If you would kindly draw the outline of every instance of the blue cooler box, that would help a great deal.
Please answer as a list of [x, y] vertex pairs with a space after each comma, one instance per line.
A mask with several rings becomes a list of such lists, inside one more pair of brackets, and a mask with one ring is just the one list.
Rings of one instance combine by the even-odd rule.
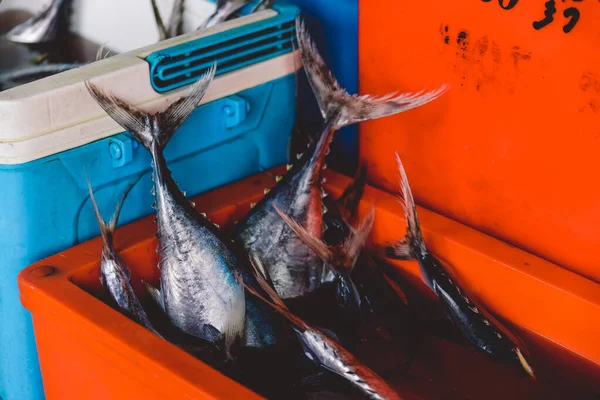
[[204, 100], [169, 143], [164, 153], [181, 188], [191, 196], [286, 162], [286, 149], [295, 117], [295, 71], [301, 67], [301, 59], [293, 44], [297, 7], [282, 5], [274, 9], [246, 16], [203, 31], [184, 35], [0, 93], [0, 234], [0, 398], [4, 400], [40, 399], [44, 397], [30, 316], [19, 302], [16, 276], [22, 269], [36, 261], [98, 235], [99, 231], [90, 203], [84, 173], [89, 176], [103, 215], [110, 216], [126, 185], [140, 174], [145, 174], [131, 192], [122, 212], [121, 223], [127, 223], [152, 213], [151, 176], [151, 159], [146, 150], [105, 114], [88, 93], [83, 83], [86, 79], [148, 111], [159, 111], [180, 97], [195, 80], [216, 60], [218, 66], [217, 75]]

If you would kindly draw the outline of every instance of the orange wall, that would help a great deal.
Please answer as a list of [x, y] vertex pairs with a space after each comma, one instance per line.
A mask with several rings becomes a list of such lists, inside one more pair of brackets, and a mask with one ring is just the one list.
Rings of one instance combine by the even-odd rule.
[[[384, 93], [395, 90], [410, 91], [436, 87], [445, 82], [452, 84], [451, 91], [435, 102], [399, 116], [363, 124], [360, 135], [360, 158], [367, 160], [373, 182], [391, 191], [399, 190], [393, 153], [396, 149], [400, 152], [418, 203], [507, 241], [583, 275], [600, 282], [600, 84], [600, 2], [595, 0], [556, 2], [554, 21], [542, 29], [535, 30], [532, 23], [544, 18], [545, 0], [519, 0], [512, 9], [504, 10], [513, 0], [414, 1], [364, 0], [360, 4], [359, 25], [360, 93]], [[581, 18], [568, 34], [562, 30], [568, 20], [562, 13], [569, 7], [577, 7]]]

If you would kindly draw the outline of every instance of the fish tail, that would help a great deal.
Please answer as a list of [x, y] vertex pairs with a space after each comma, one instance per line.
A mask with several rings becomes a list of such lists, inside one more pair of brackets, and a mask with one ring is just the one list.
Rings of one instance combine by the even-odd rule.
[[355, 175], [354, 180], [350, 183], [341, 196], [337, 201], [337, 205], [343, 219], [347, 223], [351, 225], [355, 223], [358, 206], [363, 194], [367, 176], [367, 168], [365, 163], [361, 163]]
[[[428, 253], [422, 234], [413, 195], [408, 180], [406, 173], [398, 153], [396, 151], [396, 156], [400, 178], [400, 183], [402, 200], [401, 204], [404, 210], [407, 227], [405, 237], [403, 241], [398, 242], [391, 246], [387, 247], [385, 252], [388, 257], [406, 260], [413, 259], [417, 259], [423, 255]], [[422, 267], [421, 269], [426, 283], [431, 289], [433, 284], [430, 276]]]
[[266, 297], [261, 294], [249, 285], [246, 284], [241, 277], [237, 277], [247, 291], [261, 300], [274, 309], [282, 315], [298, 328], [304, 330], [308, 329], [308, 325], [303, 320], [292, 313], [279, 296], [275, 290], [265, 267], [258, 255], [252, 252], [250, 255], [250, 262], [257, 282], [261, 288], [266, 293]]
[[139, 174], [136, 179], [128, 184], [123, 194], [117, 204], [111, 221], [107, 223], [101, 216], [88, 175], [86, 173], [85, 175], [90, 197], [98, 224], [99, 225], [104, 245], [112, 249], [113, 245], [112, 239], [116, 228], [122, 207], [130, 191], [141, 178], [143, 174]]
[[91, 201], [100, 231], [104, 246], [109, 248], [113, 248], [112, 237], [112, 232], [109, 227], [109, 226], [103, 218], [100, 212], [99, 208], [95, 199], [94, 193], [87, 173], [85, 173], [86, 180]]
[[161, 41], [167, 39], [168, 37], [168, 33], [161, 16], [157, 5], [156, 0], [150, 0], [151, 2], [152, 8], [156, 23], [159, 33], [159, 38]]
[[160, 308], [164, 311], [165, 311], [164, 299], [162, 295], [162, 292], [157, 288], [148, 283], [143, 280], [142, 279], [142, 283], [151, 297]]
[[166, 33], [168, 38], [171, 38], [179, 35], [182, 33], [183, 23], [184, 4], [184, 0], [175, 0], [173, 6]]
[[422, 91], [415, 93], [393, 93], [378, 97], [366, 95], [362, 96], [351, 95], [339, 84], [326, 65], [309, 35], [299, 15], [296, 21], [297, 34], [304, 67], [323, 116], [326, 120], [335, 119], [335, 129], [361, 122], [389, 116], [415, 108], [437, 99], [449, 89], [449, 85], [444, 84], [437, 89], [430, 91]]
[[216, 63], [190, 87], [188, 93], [172, 104], [164, 111], [152, 115], [146, 112], [139, 110], [127, 102], [104, 91], [86, 79], [85, 84], [89, 92], [110, 117], [125, 129], [133, 134], [140, 143], [151, 152], [156, 146], [160, 151], [164, 148], [175, 132], [199, 104], [206, 92], [216, 72]]

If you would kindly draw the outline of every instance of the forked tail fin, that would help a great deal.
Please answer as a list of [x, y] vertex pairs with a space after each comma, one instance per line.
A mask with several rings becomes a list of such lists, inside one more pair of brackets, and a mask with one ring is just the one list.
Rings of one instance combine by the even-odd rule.
[[91, 201], [95, 214], [100, 230], [104, 246], [103, 249], [114, 249], [113, 242], [113, 235], [118, 223], [118, 221], [122, 207], [130, 191], [140, 179], [143, 174], [138, 175], [136, 179], [128, 184], [122, 196], [116, 206], [112, 219], [108, 223], [103, 219], [99, 210], [89, 178], [86, 173], [85, 175]]
[[152, 114], [140, 110], [123, 100], [104, 91], [89, 81], [85, 81], [85, 85], [92, 96], [111, 118], [126, 130], [132, 133], [145, 148], [152, 152], [153, 146], [163, 149], [176, 131], [200, 103], [214, 77], [216, 69], [216, 63], [190, 87], [188, 93], [172, 104], [164, 111]]
[[415, 108], [430, 102], [438, 98], [448, 90], [449, 86], [444, 84], [436, 90], [401, 94], [393, 93], [380, 97], [365, 95], [361, 96], [351, 95], [339, 84], [328, 68], [311, 39], [299, 15], [296, 20], [297, 35], [304, 67], [324, 119], [335, 121], [334, 128], [338, 129], [348, 125], [389, 116]]

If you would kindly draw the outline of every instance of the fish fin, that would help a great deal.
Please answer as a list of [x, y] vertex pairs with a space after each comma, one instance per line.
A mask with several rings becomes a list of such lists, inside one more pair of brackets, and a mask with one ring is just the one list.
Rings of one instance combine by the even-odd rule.
[[[230, 305], [230, 309], [223, 327], [223, 335], [225, 343], [225, 350], [228, 357], [231, 358], [231, 349], [235, 342], [242, 337], [244, 333], [246, 304], [244, 286], [240, 284], [235, 290], [233, 298]], [[242, 280], [241, 275], [242, 274], [236, 273], [236, 278], [240, 281]]]
[[96, 55], [95, 61], [99, 61], [108, 58], [109, 54], [111, 53], [111, 49], [109, 49], [104, 55], [104, 51], [108, 42], [104, 42], [98, 49]]
[[184, 4], [184, 0], [175, 0], [173, 6], [167, 29], [167, 37], [171, 38], [178, 36], [182, 33], [183, 25]]
[[[346, 242], [341, 250], [337, 247], [332, 252], [329, 248], [323, 241], [311, 234], [295, 220], [284, 213], [272, 202], [273, 207], [290, 228], [300, 237], [303, 242], [320, 257], [330, 271], [334, 273], [341, 282], [341, 284], [346, 286], [357, 306], [360, 306], [361, 300], [358, 290], [350, 276], [357, 259], [360, 248], [357, 253], [358, 243], [364, 239], [364, 232], [366, 229], [362, 226], [350, 240]], [[370, 232], [370, 225], [368, 228]]]
[[365, 217], [357, 229], [352, 229], [350, 234], [344, 244], [344, 252], [347, 258], [347, 265], [345, 266], [347, 270], [352, 271], [364, 247], [373, 227], [375, 211], [374, 206], [372, 205], [369, 212]]
[[87, 173], [84, 172], [90, 196], [90, 200], [92, 204], [102, 238], [103, 244], [109, 248], [113, 248], [112, 237], [112, 233], [110, 230], [108, 225], [101, 215], [99, 208], [95, 199], [94, 193]]
[[515, 351], [517, 355], [519, 361], [524, 370], [526, 371], [528, 375], [534, 379], [536, 379], [535, 373], [534, 372], [531, 366], [527, 360], [522, 353], [520, 348], [517, 347]]
[[163, 311], [164, 312], [165, 310], [164, 299], [162, 295], [162, 292], [157, 288], [146, 282], [142, 280], [142, 283], [153, 300]]
[[[273, 202], [272, 205], [276, 211], [288, 226], [293, 230], [296, 235], [298, 235], [307, 246], [328, 265], [332, 264], [333, 267], [337, 267], [336, 256], [323, 241], [310, 233], [295, 220], [287, 215]], [[335, 273], [338, 274], [336, 269]]]
[[428, 92], [422, 91], [416, 93], [390, 94], [381, 97], [365, 96], [352, 96], [340, 85], [326, 65], [309, 35], [304, 23], [298, 14], [296, 21], [297, 34], [304, 67], [323, 116], [327, 120], [335, 117], [335, 129], [360, 122], [389, 116], [409, 110], [425, 104], [438, 98], [448, 90], [449, 86], [445, 84], [439, 88]]
[[259, 285], [266, 294], [267, 298], [261, 294], [256, 290], [245, 283], [241, 277], [237, 278], [249, 292], [273, 308], [287, 319], [297, 328], [301, 330], [308, 330], [308, 325], [303, 320], [292, 313], [277, 293], [270, 282], [270, 278], [266, 268], [258, 255], [253, 252], [249, 256], [250, 262], [256, 279]]
[[382, 247], [380, 253], [387, 257], [399, 260], [414, 260], [415, 258], [411, 252], [410, 246], [406, 240], [402, 240], [395, 243], [389, 246]]
[[133, 134], [140, 143], [150, 151], [155, 143], [159, 149], [164, 148], [175, 132], [199, 104], [213, 79], [216, 71], [216, 63], [190, 87], [188, 93], [172, 104], [164, 111], [153, 115], [139, 110], [130, 104], [110, 94], [106, 93], [89, 81], [85, 80], [85, 85], [92, 96], [107, 113], [113, 119], [126, 130]]
[[201, 338], [206, 340], [210, 342], [216, 342], [221, 336], [221, 332], [211, 324], [206, 324], [202, 326], [202, 336]]
[[114, 211], [112, 220], [108, 223], [108, 228], [113, 235], [116, 229], [120, 215], [121, 210], [124, 203], [128, 195], [131, 190], [139, 181], [143, 175], [143, 173], [141, 173], [132, 181], [127, 185], [119, 201], [116, 206]]
[[63, 6], [66, 0], [52, 0], [42, 11], [20, 24], [14, 27], [4, 35], [4, 38], [13, 42], [24, 43], [43, 43], [55, 40], [58, 34], [59, 22]]
[[156, 23], [159, 33], [159, 38], [161, 41], [166, 39], [169, 37], [165, 26], [161, 16], [160, 13], [156, 0], [150, 0], [151, 2], [152, 8]]
[[[415, 203], [413, 196], [403, 164], [398, 153], [396, 151], [396, 156], [400, 178], [401, 196], [401, 203], [406, 217], [407, 229], [404, 241], [399, 243], [405, 242], [410, 248], [411, 255], [416, 259], [415, 249], [422, 254], [427, 253], [428, 251], [423, 238]], [[407, 251], [403, 244], [396, 249], [399, 251]], [[428, 283], [431, 288], [430, 279], [431, 278], [425, 277], [429, 282]]]
[[354, 225], [356, 217], [358, 205], [363, 195], [367, 176], [367, 168], [365, 163], [361, 163], [353, 180], [344, 191], [343, 193], [336, 203], [342, 217], [347, 224]]

